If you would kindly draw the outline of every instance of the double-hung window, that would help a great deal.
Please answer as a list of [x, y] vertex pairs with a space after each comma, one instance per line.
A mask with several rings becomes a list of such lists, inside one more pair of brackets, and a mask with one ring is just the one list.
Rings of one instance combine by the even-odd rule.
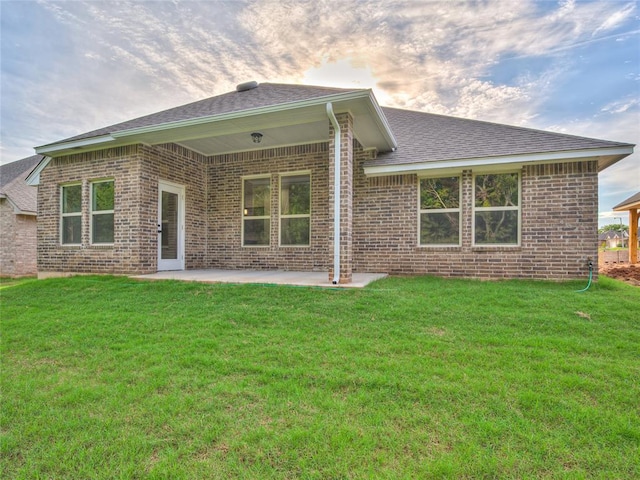
[[91, 183], [91, 244], [114, 244], [114, 180], [104, 180]]
[[80, 245], [82, 242], [82, 184], [75, 184], [73, 185], [65, 185], [61, 187], [61, 243], [64, 245]]
[[270, 243], [270, 215], [271, 213], [270, 176], [257, 178], [245, 178], [243, 181], [243, 246], [268, 246]]
[[474, 245], [519, 245], [520, 217], [520, 173], [506, 173], [504, 174], [479, 174], [475, 176], [474, 183], [475, 200], [474, 205]]
[[461, 193], [460, 184], [460, 177], [456, 177], [428, 178], [420, 178], [419, 209], [420, 213], [419, 230], [419, 239], [420, 245], [429, 245], [433, 246], [444, 245], [460, 245], [460, 197]]
[[285, 246], [308, 246], [310, 242], [311, 193], [310, 174], [296, 174], [292, 175], [281, 176], [280, 183], [280, 245]]

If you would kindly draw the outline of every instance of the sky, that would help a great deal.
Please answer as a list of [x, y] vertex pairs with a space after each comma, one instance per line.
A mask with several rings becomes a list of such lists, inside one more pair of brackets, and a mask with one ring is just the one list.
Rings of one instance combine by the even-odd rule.
[[86, 1], [0, 0], [0, 162], [5, 163], [33, 155], [34, 147], [147, 114], [231, 91], [240, 83], [249, 81], [371, 88], [381, 105], [403, 108], [638, 144], [635, 153], [599, 174], [599, 224], [628, 223], [628, 214], [612, 211], [612, 207], [640, 190], [640, 2], [621, 0], [480, 0], [476, 1], [380, 0]]

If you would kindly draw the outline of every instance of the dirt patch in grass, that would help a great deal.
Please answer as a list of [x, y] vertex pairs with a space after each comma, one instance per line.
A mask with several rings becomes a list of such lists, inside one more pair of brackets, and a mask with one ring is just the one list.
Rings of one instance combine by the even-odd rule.
[[640, 264], [630, 265], [632, 264], [618, 264], [608, 265], [606, 264], [599, 268], [599, 274], [615, 279], [620, 280], [635, 286], [640, 286]]

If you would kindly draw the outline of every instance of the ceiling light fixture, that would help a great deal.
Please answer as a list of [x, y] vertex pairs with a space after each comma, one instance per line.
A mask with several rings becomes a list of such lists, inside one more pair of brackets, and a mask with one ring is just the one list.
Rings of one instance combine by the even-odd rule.
[[264, 135], [258, 132], [254, 132], [250, 134], [252, 135], [251, 136], [253, 143], [257, 143], [255, 144], [261, 143], [263, 136]]

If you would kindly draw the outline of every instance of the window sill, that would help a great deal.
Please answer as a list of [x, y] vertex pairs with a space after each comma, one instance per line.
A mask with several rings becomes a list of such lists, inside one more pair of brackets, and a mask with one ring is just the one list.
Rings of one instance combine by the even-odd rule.
[[456, 251], [461, 249], [463, 247], [460, 245], [418, 245], [417, 248], [420, 249], [432, 250], [449, 251]]
[[470, 248], [474, 252], [482, 252], [484, 251], [489, 252], [512, 251], [518, 251], [522, 249], [522, 245], [488, 245], [484, 246], [480, 245], [475, 245]]

